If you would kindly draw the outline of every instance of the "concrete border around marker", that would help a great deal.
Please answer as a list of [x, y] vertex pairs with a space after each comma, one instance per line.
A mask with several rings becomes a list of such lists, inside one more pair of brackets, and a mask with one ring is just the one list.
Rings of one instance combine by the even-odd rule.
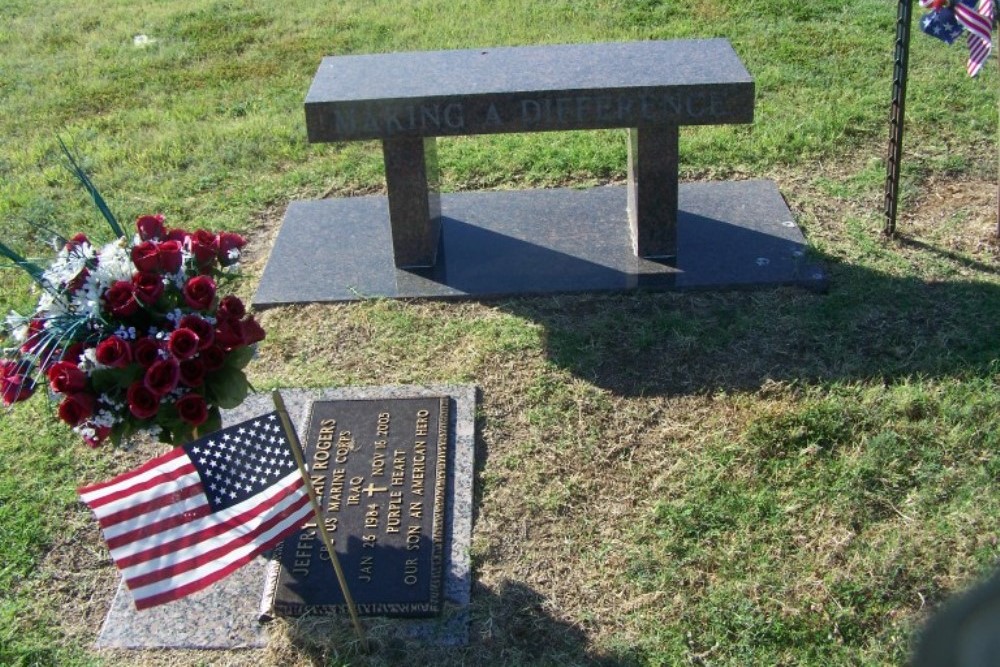
[[[468, 641], [469, 606], [471, 595], [471, 567], [470, 556], [475, 466], [475, 412], [477, 389], [474, 385], [410, 385], [397, 386], [350, 387], [333, 389], [285, 389], [281, 392], [297, 432], [305, 433], [308, 403], [319, 400], [382, 399], [421, 396], [449, 395], [454, 402], [449, 496], [447, 506], [446, 558], [444, 588], [444, 611], [440, 617], [429, 619], [378, 619], [379, 635], [437, 645], [465, 645]], [[259, 558], [232, 575], [205, 590], [178, 601], [141, 612], [136, 611], [127, 588], [121, 583], [96, 643], [97, 648], [164, 649], [230, 649], [263, 648], [267, 643], [267, 634], [258, 621], [266, 571], [267, 559]], [[252, 395], [238, 408], [223, 412], [225, 426], [274, 410], [269, 393]]]

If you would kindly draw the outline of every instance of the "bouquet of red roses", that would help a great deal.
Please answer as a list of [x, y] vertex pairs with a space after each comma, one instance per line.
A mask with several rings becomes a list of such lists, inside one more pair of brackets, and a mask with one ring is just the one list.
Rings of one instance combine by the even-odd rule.
[[30, 317], [10, 313], [3, 328], [11, 344], [0, 353], [0, 397], [6, 406], [28, 398], [45, 384], [58, 402], [58, 415], [93, 447], [108, 439], [115, 442], [144, 431], [168, 443], [190, 440], [200, 428], [204, 433], [221, 428], [220, 408], [234, 408], [245, 398], [249, 385], [242, 370], [252, 357], [254, 345], [265, 337], [264, 331], [235, 295], [220, 297], [218, 288], [235, 270], [245, 241], [239, 234], [167, 229], [162, 215], [139, 216], [135, 236], [127, 239], [95, 190], [92, 194], [119, 239], [99, 247], [82, 234], [61, 242], [62, 247], [53, 263], [44, 270], [0, 243], [0, 253], [25, 269], [42, 289], [42, 297]]

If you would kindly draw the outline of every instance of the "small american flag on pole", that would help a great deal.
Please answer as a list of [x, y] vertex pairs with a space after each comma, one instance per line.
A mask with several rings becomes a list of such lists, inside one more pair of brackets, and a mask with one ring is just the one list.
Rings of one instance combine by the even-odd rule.
[[995, 0], [920, 0], [920, 6], [933, 10], [921, 18], [921, 28], [925, 33], [951, 44], [964, 30], [968, 31], [969, 58], [967, 62], [967, 70], [970, 76], [976, 76], [982, 68], [992, 49], [992, 33], [995, 21]]
[[274, 412], [224, 429], [177, 448], [111, 480], [78, 489], [81, 499], [94, 511], [113, 558], [133, 596], [137, 609], [144, 609], [184, 597], [217, 582], [296, 531], [313, 515], [309, 496], [278, 414]]
[[980, 0], [976, 12], [962, 10], [965, 16], [964, 23], [969, 30], [968, 40], [969, 52], [969, 59], [967, 63], [967, 71], [970, 76], [976, 76], [982, 68], [992, 49], [992, 28], [994, 20], [994, 0]]

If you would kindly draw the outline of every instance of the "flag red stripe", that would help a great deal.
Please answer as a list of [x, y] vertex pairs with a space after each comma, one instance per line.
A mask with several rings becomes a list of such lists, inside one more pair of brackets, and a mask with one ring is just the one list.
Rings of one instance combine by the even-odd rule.
[[82, 496], [112, 486], [130, 478], [137, 476], [174, 458], [187, 455], [182, 448], [178, 447], [160, 456], [150, 460], [138, 468], [122, 474], [107, 481], [83, 487], [78, 488], [77, 493]]
[[132, 486], [126, 487], [102, 497], [87, 503], [96, 511], [100, 507], [156, 487], [197, 471], [194, 466], [189, 460], [187, 463], [173, 470], [162, 471], [158, 474]]
[[211, 508], [207, 503], [194, 509], [138, 528], [106, 540], [108, 547], [112, 550], [133, 542], [187, 523], [211, 514]]
[[954, 8], [955, 13], [959, 20], [970, 32], [983, 39], [989, 39], [991, 35], [991, 21], [981, 15], [976, 11], [959, 3]]
[[197, 482], [187, 487], [174, 491], [153, 499], [100, 518], [99, 522], [103, 529], [116, 524], [140, 516], [153, 510], [163, 508], [175, 503], [180, 500], [203, 494], [203, 488], [201, 482]]
[[[293, 436], [284, 432], [275, 412], [238, 424], [157, 457], [130, 471], [108, 481], [78, 488], [78, 493], [98, 518], [112, 555], [124, 576], [138, 610], [185, 597], [222, 579], [262, 552], [294, 534], [310, 516], [310, 502], [304, 491], [305, 481], [297, 476], [291, 451], [283, 448]], [[246, 496], [234, 491], [217, 500], [201, 476], [202, 465], [212, 457], [224, 456], [233, 466], [205, 473], [223, 488], [246, 489]], [[252, 477], [252, 463], [266, 452], [272, 465], [264, 478]], [[247, 447], [235, 449], [229, 441], [233, 435]]]
[[[142, 575], [131, 577], [127, 580], [130, 589], [146, 586], [196, 569], [204, 565], [215, 561], [225, 554], [235, 550], [244, 545], [255, 542], [257, 536], [265, 533], [279, 523], [292, 516], [300, 510], [309, 502], [308, 497], [303, 495], [297, 502], [285, 510], [269, 518], [253, 531], [235, 538], [227, 543], [216, 548], [202, 553], [186, 561], [172, 563], [161, 569]], [[290, 534], [299, 529], [300, 525], [296, 523], [282, 533], [282, 537], [286, 534]], [[266, 548], [259, 545], [257, 552]], [[119, 567], [127, 567], [120, 563]]]
[[268, 511], [284, 499], [295, 493], [302, 485], [301, 479], [297, 479], [295, 485], [286, 489], [272, 498], [249, 509], [243, 513], [213, 524], [199, 531], [185, 534], [180, 537], [168, 542], [163, 542], [137, 553], [115, 561], [118, 567], [122, 569], [182, 550], [242, 525]]
[[141, 610], [176, 600], [203, 589], [222, 579], [252, 560], [259, 552], [267, 549], [294, 533], [297, 528], [286, 531], [263, 545], [256, 553], [251, 553], [216, 571], [205, 577], [181, 586], [148, 597], [134, 598], [136, 609]]

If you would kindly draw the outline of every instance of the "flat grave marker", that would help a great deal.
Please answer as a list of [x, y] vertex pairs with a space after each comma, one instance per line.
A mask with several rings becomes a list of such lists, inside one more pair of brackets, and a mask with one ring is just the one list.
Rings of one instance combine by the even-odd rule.
[[[471, 566], [470, 559], [475, 448], [475, 421], [476, 387], [469, 385], [355, 387], [319, 390], [285, 389], [281, 392], [296, 431], [300, 436], [307, 433], [311, 405], [365, 400], [377, 405], [392, 405], [392, 401], [418, 399], [438, 406], [443, 397], [448, 397], [446, 449], [446, 468], [439, 613], [432, 616], [387, 617], [368, 627], [370, 632], [382, 637], [444, 645], [464, 645], [468, 640], [469, 606], [471, 595]], [[267, 634], [259, 622], [272, 618], [274, 562], [261, 557], [210, 587], [175, 602], [139, 612], [135, 608], [128, 589], [121, 581], [96, 643], [99, 648], [156, 648], [201, 649], [261, 648], [267, 645]], [[224, 425], [234, 424], [275, 409], [269, 394], [252, 394], [237, 408], [223, 412]], [[332, 565], [326, 563], [328, 586], [337, 587]]]
[[[320, 401], [312, 404], [304, 446], [306, 462], [323, 514], [324, 520], [360, 615], [414, 617], [437, 615], [441, 610], [449, 422], [449, 397], [443, 396], [366, 401]], [[269, 585], [270, 607], [278, 616], [344, 615], [348, 610], [314, 522], [278, 546]]]

